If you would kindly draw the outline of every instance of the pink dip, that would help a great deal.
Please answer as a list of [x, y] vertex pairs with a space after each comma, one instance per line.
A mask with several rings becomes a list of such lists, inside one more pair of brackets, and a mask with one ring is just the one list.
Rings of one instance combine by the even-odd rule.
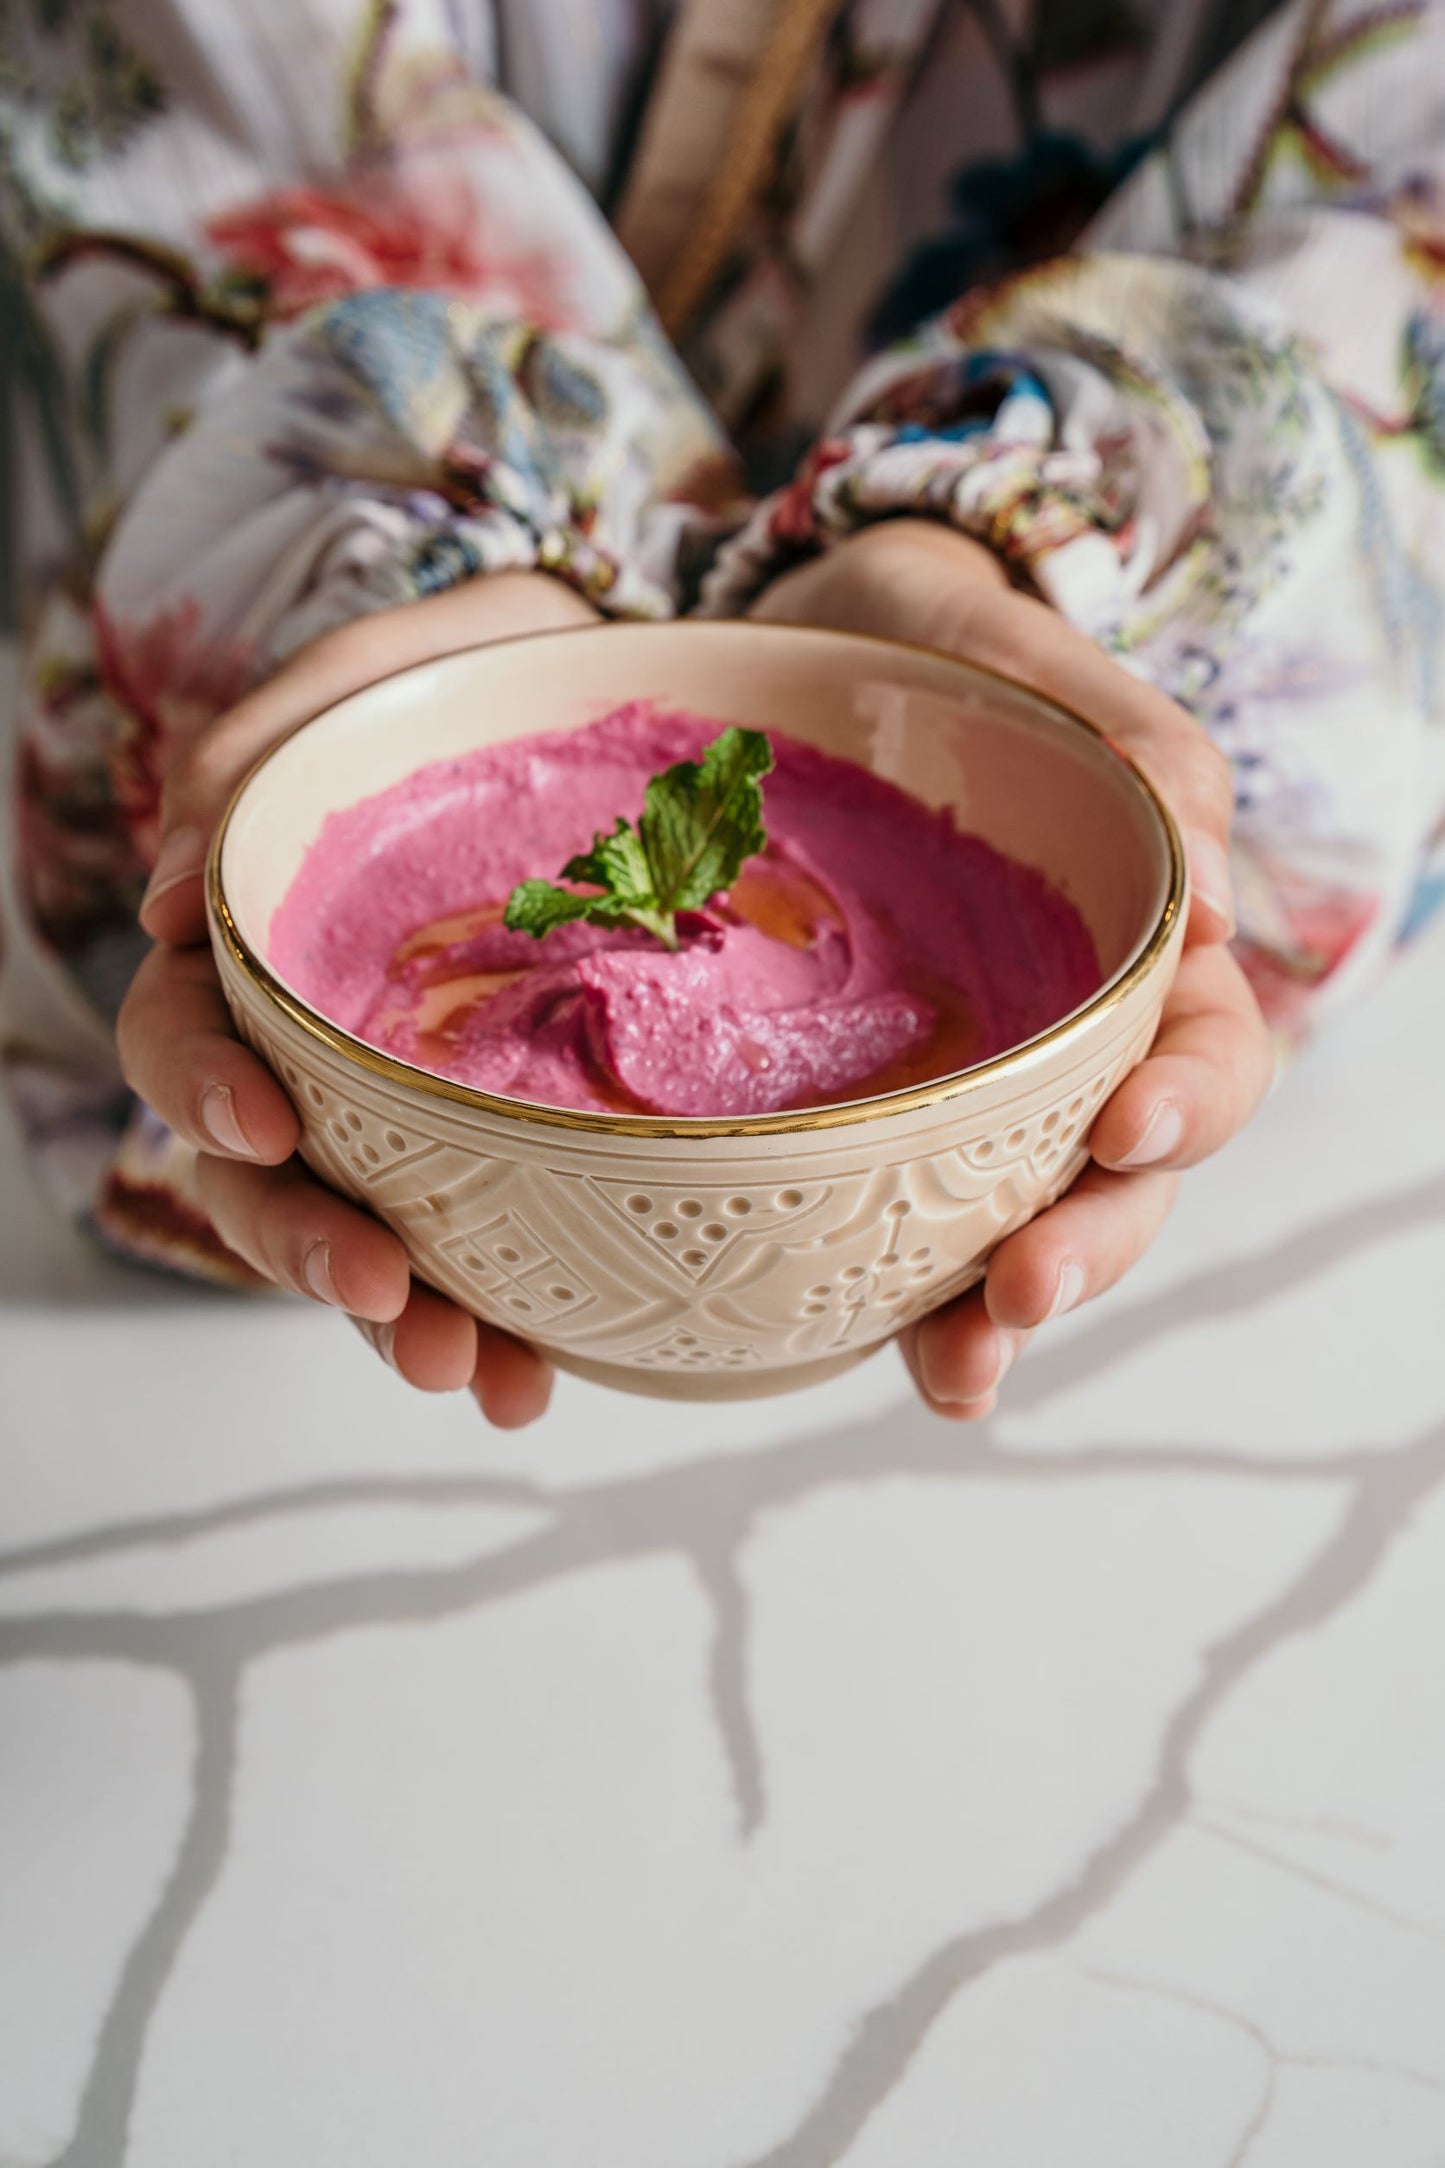
[[270, 962], [304, 1000], [354, 1034], [408, 1062], [494, 1093], [581, 1110], [639, 1109], [681, 1116], [752, 1114], [893, 1090], [965, 1067], [1035, 1035], [1082, 1003], [1101, 983], [1097, 958], [1078, 912], [1043, 879], [862, 768], [770, 732], [776, 765], [762, 786], [769, 847], [707, 911], [682, 917], [677, 955], [642, 933], [567, 925], [538, 942], [499, 924], [510, 889], [529, 875], [550, 878], [620, 814], [635, 822], [649, 776], [702, 750], [723, 725], [633, 702], [585, 729], [532, 737], [425, 767], [397, 786], [327, 819], [271, 924]]

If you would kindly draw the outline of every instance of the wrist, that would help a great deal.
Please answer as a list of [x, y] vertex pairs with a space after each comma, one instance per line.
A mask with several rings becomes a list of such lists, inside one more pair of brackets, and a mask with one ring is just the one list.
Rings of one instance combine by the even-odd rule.
[[860, 528], [838, 545], [834, 555], [849, 553], [851, 563], [871, 573], [885, 563], [892, 572], [902, 564], [940, 569], [946, 575], [1002, 587], [1009, 585], [1007, 570], [998, 556], [985, 544], [940, 520], [912, 514], [878, 520]]
[[937, 614], [941, 624], [951, 616], [961, 591], [1004, 592], [1010, 585], [1005, 568], [985, 546], [937, 521], [912, 516], [873, 522], [773, 582], [755, 601], [749, 614], [766, 621], [815, 625], [895, 636], [901, 592], [909, 594], [911, 620], [922, 626]]

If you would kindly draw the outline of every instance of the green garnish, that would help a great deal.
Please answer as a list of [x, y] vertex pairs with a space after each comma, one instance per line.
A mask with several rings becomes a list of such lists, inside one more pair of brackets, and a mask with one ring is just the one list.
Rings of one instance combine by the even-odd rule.
[[591, 850], [570, 859], [560, 877], [599, 892], [580, 894], [538, 878], [522, 881], [510, 894], [503, 925], [540, 939], [558, 925], [579, 921], [606, 926], [635, 923], [672, 950], [677, 950], [676, 913], [704, 908], [712, 897], [732, 884], [744, 862], [765, 847], [760, 779], [772, 769], [773, 757], [767, 737], [760, 731], [730, 727], [707, 747], [700, 762], [681, 762], [649, 780], [637, 829], [620, 816], [611, 835], [595, 834]]

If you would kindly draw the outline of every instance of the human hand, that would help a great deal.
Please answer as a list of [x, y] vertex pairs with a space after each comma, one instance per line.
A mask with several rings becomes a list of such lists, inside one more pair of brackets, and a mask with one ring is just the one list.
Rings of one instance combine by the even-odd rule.
[[1113, 1285], [1146, 1251], [1174, 1203], [1180, 1172], [1217, 1151], [1252, 1115], [1268, 1087], [1273, 1067], [1270, 1043], [1251, 990], [1227, 945], [1235, 927], [1228, 853], [1233, 791], [1228, 766], [1200, 726], [1168, 697], [1134, 677], [1047, 605], [1012, 589], [999, 562], [981, 546], [936, 523], [908, 517], [867, 528], [770, 586], [752, 610], [757, 619], [849, 629], [940, 649], [1003, 672], [1086, 716], [1138, 763], [1170, 806], [1183, 836], [1192, 880], [1186, 946], [1151, 1052], [1103, 1106], [1090, 1134], [1091, 1163], [1062, 1199], [998, 1246], [980, 1286], [906, 1330], [901, 1346], [921, 1396], [938, 1413], [970, 1419], [992, 1411], [1000, 1380], [1036, 1327]]
[[349, 1313], [375, 1348], [412, 1384], [429, 1391], [470, 1388], [490, 1421], [513, 1428], [541, 1414], [550, 1394], [551, 1370], [532, 1349], [482, 1323], [413, 1277], [400, 1237], [311, 1177], [297, 1155], [298, 1118], [280, 1083], [235, 1034], [207, 942], [203, 869], [213, 829], [234, 788], [259, 756], [294, 725], [357, 689], [412, 664], [496, 638], [592, 622], [596, 614], [576, 594], [546, 574], [515, 572], [474, 581], [432, 598], [360, 619], [311, 643], [178, 755], [167, 775], [161, 807], [161, 841], [140, 920], [156, 944], [142, 963], [117, 1020], [117, 1040], [125, 1079], [179, 1136], [197, 1148], [201, 1202], [224, 1241], [266, 1279]]

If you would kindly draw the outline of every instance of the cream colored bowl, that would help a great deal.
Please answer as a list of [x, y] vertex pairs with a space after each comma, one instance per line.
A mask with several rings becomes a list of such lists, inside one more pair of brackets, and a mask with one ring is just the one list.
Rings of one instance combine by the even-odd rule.
[[[278, 744], [243, 784], [217, 836], [211, 864], [212, 937], [223, 985], [240, 1031], [282, 1079], [301, 1113], [303, 1156], [331, 1186], [365, 1204], [404, 1238], [418, 1274], [484, 1319], [534, 1341], [566, 1368], [625, 1389], [694, 1399], [754, 1396], [812, 1382], [841, 1369], [980, 1277], [992, 1247], [1060, 1193], [1084, 1165], [1093, 1115], [1152, 1040], [1182, 940], [1185, 875], [1177, 833], [1146, 781], [1089, 726], [995, 676], [930, 653], [860, 637], [774, 626], [691, 624], [586, 628], [493, 644], [405, 671], [347, 699]], [[580, 1113], [494, 1097], [412, 1068], [354, 1038], [313, 1010], [267, 967], [270, 920], [327, 813], [389, 787], [423, 764], [505, 739], [581, 725], [638, 696], [728, 722], [776, 728], [865, 765], [1047, 875], [1082, 911], [1106, 975], [1100, 993], [1043, 1035], [991, 1061], [910, 1091], [790, 1114], [706, 1120]]]

